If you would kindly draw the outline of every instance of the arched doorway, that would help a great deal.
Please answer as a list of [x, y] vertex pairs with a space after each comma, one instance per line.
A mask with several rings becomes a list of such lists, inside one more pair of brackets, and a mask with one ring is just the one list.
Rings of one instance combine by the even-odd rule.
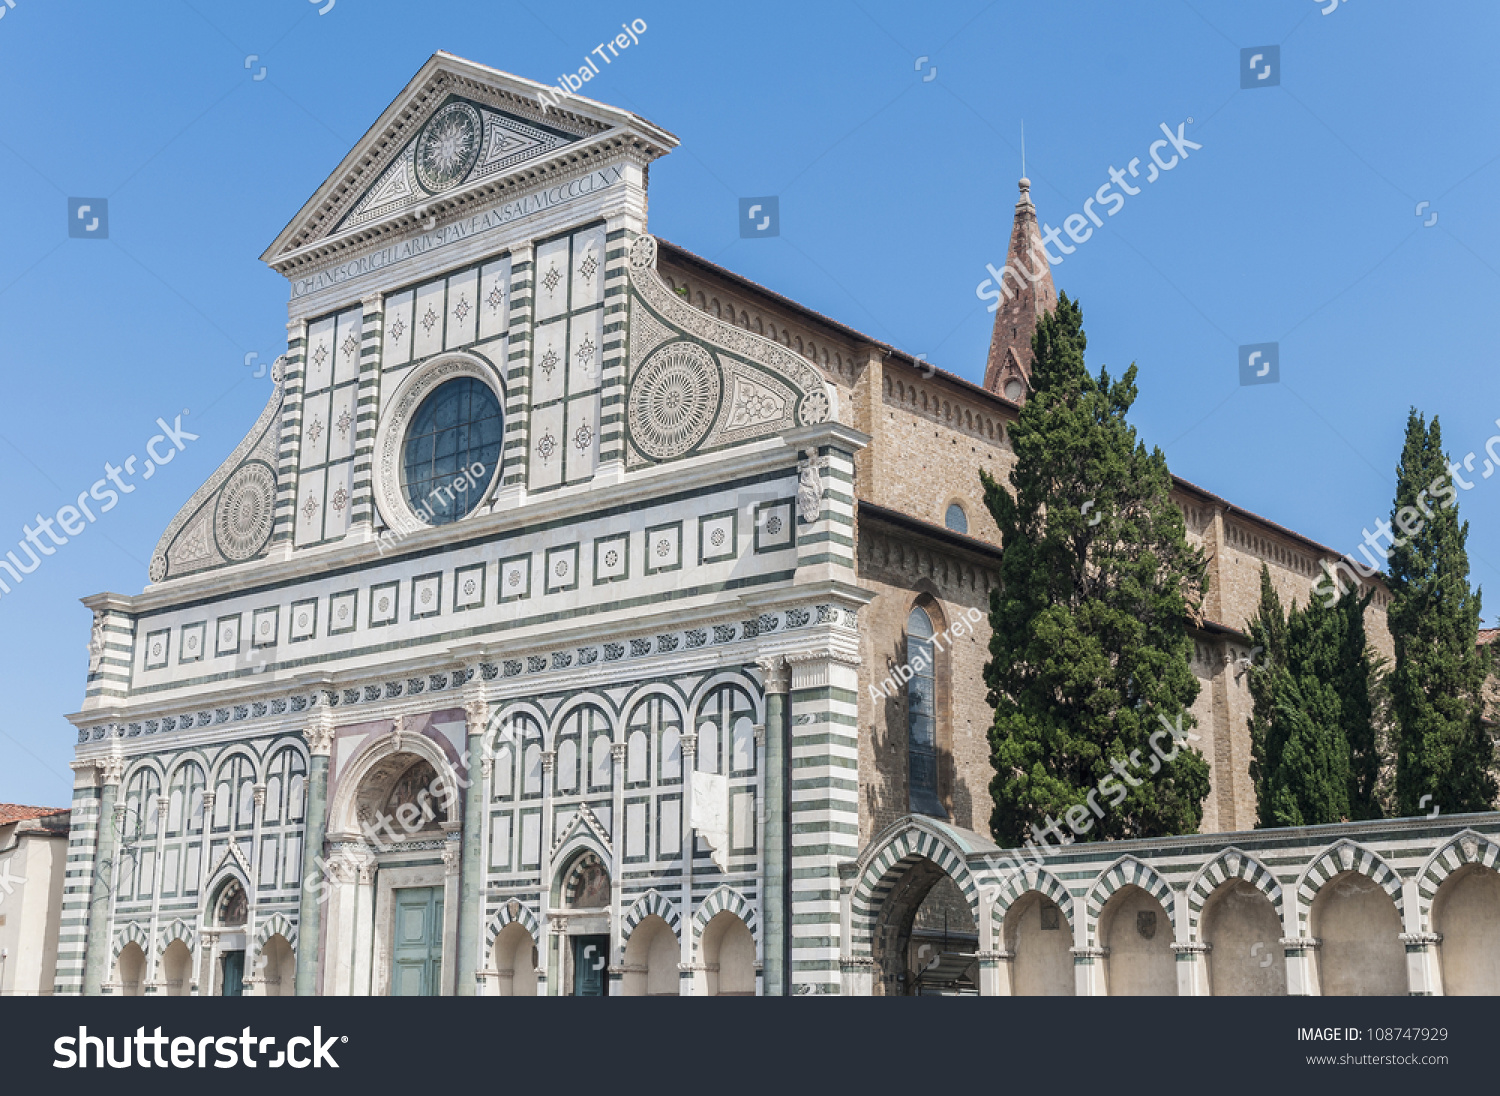
[[586, 849], [568, 862], [561, 876], [560, 890], [563, 910], [567, 911], [567, 936], [563, 957], [563, 984], [565, 995], [589, 997], [609, 995], [609, 969], [611, 956], [610, 917], [613, 889], [609, 868], [595, 850]]
[[301, 945], [316, 947], [320, 956], [340, 956], [338, 963], [324, 962], [319, 991], [324, 995], [433, 996], [453, 993], [456, 973], [453, 950], [458, 914], [457, 841], [452, 839], [462, 812], [453, 745], [436, 727], [450, 716], [440, 712], [409, 718], [386, 734], [371, 734], [363, 751], [339, 767], [328, 813], [328, 839], [334, 846], [326, 876], [327, 896], [322, 919], [326, 939]]
[[681, 992], [679, 975], [680, 947], [678, 939], [671, 926], [659, 915], [653, 913], [642, 919], [632, 933], [625, 948], [621, 988], [623, 996], [678, 996]]
[[516, 920], [505, 925], [497, 935], [493, 947], [494, 966], [498, 974], [497, 996], [536, 996], [538, 992], [537, 968], [539, 957], [535, 942], [527, 927]]
[[1432, 929], [1442, 936], [1439, 951], [1443, 994], [1447, 996], [1488, 996], [1500, 994], [1500, 873], [1472, 862], [1463, 866], [1447, 877], [1437, 891], [1432, 908]]
[[192, 979], [192, 954], [185, 941], [179, 939], [172, 942], [164, 951], [161, 958], [161, 968], [166, 996], [190, 996]]
[[715, 915], [704, 928], [700, 944], [702, 961], [706, 969], [706, 987], [708, 996], [754, 996], [756, 989], [756, 946], [752, 933], [741, 918], [732, 911], [724, 910]]
[[1392, 898], [1381, 885], [1361, 872], [1350, 870], [1331, 877], [1317, 893], [1310, 910], [1310, 933], [1322, 942], [1316, 958], [1320, 992], [1324, 996], [1405, 996], [1408, 992], [1405, 948], [1398, 936], [1402, 933], [1401, 919]]
[[876, 920], [872, 944], [875, 967], [875, 994], [890, 996], [940, 995], [969, 996], [978, 994], [978, 933], [969, 901], [963, 891], [939, 864], [925, 857], [913, 857], [897, 877], [881, 905]]
[[1278, 996], [1287, 994], [1286, 960], [1280, 941], [1283, 935], [1281, 919], [1272, 903], [1260, 889], [1242, 879], [1230, 879], [1215, 889], [1204, 906], [1200, 934], [1202, 940], [1212, 947], [1207, 956], [1209, 993], [1218, 996]]
[[247, 971], [245, 967], [246, 952], [244, 931], [248, 916], [248, 897], [244, 886], [237, 877], [231, 876], [219, 886], [211, 906], [212, 924], [218, 935], [219, 947], [215, 959], [213, 973], [214, 996], [243, 997]]
[[265, 996], [293, 996], [295, 987], [295, 957], [290, 943], [280, 933], [270, 937], [262, 947], [257, 963], [257, 976], [260, 985], [259, 994]]
[[1104, 966], [1106, 991], [1108, 996], [1177, 996], [1175, 957], [1171, 949], [1173, 934], [1171, 921], [1161, 904], [1151, 893], [1133, 884], [1127, 884], [1113, 894], [1100, 913], [1096, 939], [1108, 950]]
[[116, 963], [116, 978], [122, 996], [144, 996], [145, 958], [144, 951], [138, 943], [132, 941], [120, 950]]
[[1004, 922], [1005, 950], [1012, 954], [1010, 962], [1011, 994], [1017, 996], [1073, 996], [1077, 991], [1072, 951], [1073, 933], [1065, 913], [1051, 898], [1037, 891], [1028, 891], [1020, 896], [1006, 911]]

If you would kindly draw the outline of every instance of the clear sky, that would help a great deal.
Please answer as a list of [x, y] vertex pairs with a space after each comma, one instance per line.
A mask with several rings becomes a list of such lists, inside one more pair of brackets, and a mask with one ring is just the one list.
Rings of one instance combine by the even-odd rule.
[[[681, 137], [682, 146], [651, 168], [651, 230], [841, 321], [978, 382], [992, 319], [975, 288], [1005, 256], [1025, 123], [1027, 168], [1041, 219], [1059, 226], [1135, 157], [1139, 191], [1052, 272], [1059, 288], [1083, 301], [1092, 365], [1141, 366], [1135, 423], [1182, 477], [1345, 552], [1388, 511], [1407, 408], [1439, 415], [1450, 456], [1479, 453], [1500, 430], [1492, 301], [1500, 290], [1500, 82], [1495, 79], [1500, 7], [1484, 0], [1433, 4], [1334, 0], [1005, 0], [915, 4], [874, 0], [755, 4], [391, 2], [364, 0], [118, 3], [17, 0], [0, 13], [0, 552], [134, 454], [134, 490], [0, 599], [0, 801], [67, 805], [74, 731], [63, 717], [82, 703], [90, 617], [77, 598], [100, 591], [140, 592], [153, 546], [176, 512], [242, 438], [270, 395], [270, 379], [253, 375], [283, 350], [287, 284], [257, 257], [433, 51], [440, 49], [548, 83], [635, 18], [648, 30], [585, 89], [593, 97], [637, 112]], [[1500, 476], [1460, 494], [1475, 582], [1487, 588], [1486, 620], [1500, 607]], [[144, 443], [186, 409], [183, 426], [200, 437], [143, 480]], [[740, 239], [739, 198], [778, 196], [780, 236]], [[1240, 385], [1239, 346], [1279, 343], [1279, 384]], [[69, 238], [69, 199], [108, 199], [108, 238]], [[1189, 157], [1145, 184], [1151, 143], [1188, 120]], [[1240, 89], [1242, 48], [1279, 46], [1280, 67], [1252, 89]]]

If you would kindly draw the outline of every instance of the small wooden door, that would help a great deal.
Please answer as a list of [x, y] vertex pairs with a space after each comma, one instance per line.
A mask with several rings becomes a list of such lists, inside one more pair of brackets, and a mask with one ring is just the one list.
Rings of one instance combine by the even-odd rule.
[[399, 889], [395, 891], [395, 918], [391, 996], [437, 996], [440, 991], [443, 906], [443, 889], [439, 887]]
[[224, 953], [222, 960], [222, 995], [226, 997], [238, 997], [243, 995], [243, 982], [245, 953], [241, 951], [231, 951]]
[[608, 935], [572, 936], [573, 955], [573, 995], [582, 997], [607, 996], [607, 968], [610, 939]]

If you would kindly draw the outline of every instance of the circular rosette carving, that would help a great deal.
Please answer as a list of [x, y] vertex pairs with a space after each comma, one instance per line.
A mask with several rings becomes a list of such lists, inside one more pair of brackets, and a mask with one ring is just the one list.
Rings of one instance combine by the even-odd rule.
[[445, 190], [461, 182], [473, 168], [480, 154], [483, 134], [483, 125], [478, 111], [466, 103], [454, 102], [444, 107], [434, 115], [419, 135], [414, 153], [414, 167], [419, 181], [428, 192], [435, 193]]
[[830, 414], [830, 404], [826, 393], [821, 388], [810, 392], [803, 398], [799, 411], [799, 419], [802, 425], [816, 425], [827, 421]]
[[166, 557], [158, 554], [153, 557], [149, 567], [149, 580], [153, 583], [159, 583], [166, 578], [168, 571], [168, 563]]
[[264, 463], [254, 462], [243, 466], [233, 473], [222, 490], [215, 510], [214, 525], [216, 539], [222, 555], [232, 562], [240, 562], [254, 557], [264, 548], [271, 534], [275, 491], [275, 476]]
[[649, 357], [635, 376], [628, 396], [628, 422], [633, 440], [642, 453], [655, 460], [673, 459], [689, 453], [708, 433], [718, 409], [722, 386], [719, 366], [710, 353], [696, 344], [679, 342], [660, 349]]
[[654, 269], [656, 262], [657, 245], [653, 236], [643, 234], [637, 237], [631, 246], [629, 253], [629, 262], [632, 267], [638, 269]]

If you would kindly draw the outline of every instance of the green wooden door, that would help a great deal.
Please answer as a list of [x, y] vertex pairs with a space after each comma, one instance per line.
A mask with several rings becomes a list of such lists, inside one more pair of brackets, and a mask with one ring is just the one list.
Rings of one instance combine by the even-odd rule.
[[606, 970], [608, 958], [609, 940], [608, 935], [572, 937], [574, 980], [573, 992], [575, 996], [607, 996]]
[[222, 971], [222, 995], [226, 997], [238, 997], [243, 995], [243, 981], [245, 952], [237, 950], [224, 953]]
[[391, 994], [395, 996], [437, 996], [440, 985], [443, 907], [443, 889], [439, 887], [396, 889], [392, 983]]

